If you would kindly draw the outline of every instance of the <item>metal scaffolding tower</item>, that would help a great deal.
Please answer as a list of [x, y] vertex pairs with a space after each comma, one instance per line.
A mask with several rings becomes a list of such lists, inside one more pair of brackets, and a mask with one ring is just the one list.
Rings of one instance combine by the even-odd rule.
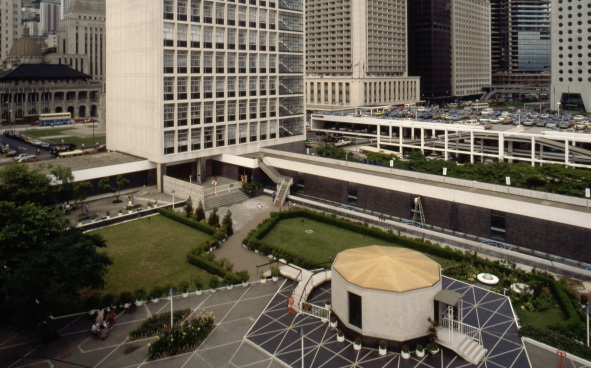
[[425, 218], [422, 204], [420, 196], [416, 196], [414, 200], [415, 205], [412, 222], [414, 226], [415, 225], [417, 224], [417, 217], [420, 216], [420, 221], [421, 227], [425, 227]]

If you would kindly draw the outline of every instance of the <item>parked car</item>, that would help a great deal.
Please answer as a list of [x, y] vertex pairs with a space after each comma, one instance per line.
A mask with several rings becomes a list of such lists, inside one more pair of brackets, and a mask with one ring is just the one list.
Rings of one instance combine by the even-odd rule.
[[13, 159], [20, 163], [25, 162], [30, 162], [37, 161], [37, 157], [35, 155], [25, 154], [20, 154]]
[[4, 157], [4, 158], [16, 156], [17, 152], [16, 150], [8, 148], [3, 148], [2, 151], [2, 157]]

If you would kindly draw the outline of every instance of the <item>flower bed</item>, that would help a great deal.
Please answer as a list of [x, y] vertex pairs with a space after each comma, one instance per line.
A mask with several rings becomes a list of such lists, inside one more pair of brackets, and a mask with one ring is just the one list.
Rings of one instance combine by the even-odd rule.
[[184, 309], [173, 313], [173, 317], [174, 323], [172, 327], [165, 323], [171, 316], [167, 313], [161, 313], [150, 318], [143, 323], [136, 329], [130, 333], [130, 340], [135, 340], [144, 337], [156, 336], [157, 340], [153, 343], [149, 343], [148, 359], [153, 360], [176, 355], [191, 351], [198, 347], [214, 328], [214, 322], [215, 318], [211, 312], [202, 311], [197, 315], [192, 315], [192, 309]]

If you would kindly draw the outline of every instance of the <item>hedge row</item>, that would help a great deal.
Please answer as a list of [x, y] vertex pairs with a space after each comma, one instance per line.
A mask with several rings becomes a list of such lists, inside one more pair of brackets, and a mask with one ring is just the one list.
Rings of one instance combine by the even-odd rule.
[[213, 227], [206, 223], [198, 222], [187, 217], [175, 211], [169, 210], [161, 207], [158, 211], [162, 215], [185, 225], [196, 229], [209, 235], [215, 235], [219, 230]]
[[525, 325], [520, 330], [520, 335], [528, 337], [548, 345], [567, 352], [576, 356], [587, 360], [591, 360], [591, 349], [584, 344], [582, 344], [579, 340], [564, 336], [565, 335], [546, 329], [536, 328], [536, 327]]

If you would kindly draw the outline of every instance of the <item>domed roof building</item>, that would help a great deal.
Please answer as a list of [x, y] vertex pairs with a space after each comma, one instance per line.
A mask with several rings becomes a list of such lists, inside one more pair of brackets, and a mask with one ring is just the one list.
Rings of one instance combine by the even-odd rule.
[[346, 328], [358, 334], [376, 339], [384, 339], [395, 342], [411, 341], [423, 338], [427, 335], [427, 317], [434, 317], [436, 295], [442, 290], [442, 282], [440, 265], [421, 253], [410, 249], [375, 245], [346, 250], [338, 254], [332, 266], [332, 308]]
[[24, 64], [41, 64], [44, 62], [44, 58], [42, 50], [35, 40], [30, 37], [28, 29], [25, 27], [22, 37], [13, 43], [6, 61], [9, 66], [9, 68]]

